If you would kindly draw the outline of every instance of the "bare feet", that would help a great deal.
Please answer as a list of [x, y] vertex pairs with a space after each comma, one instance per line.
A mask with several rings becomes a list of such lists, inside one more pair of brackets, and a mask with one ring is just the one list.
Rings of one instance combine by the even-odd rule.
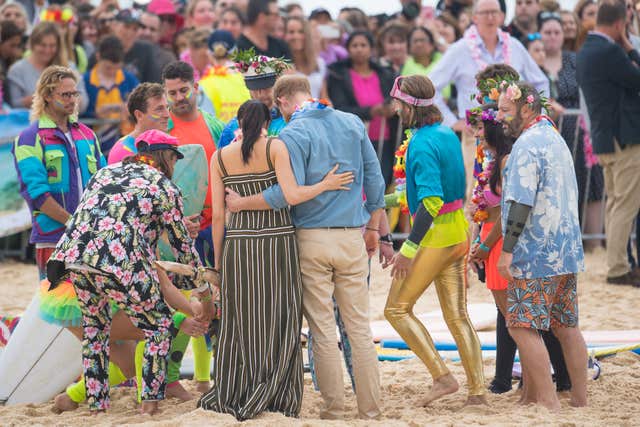
[[537, 402], [541, 405], [545, 407], [551, 412], [558, 412], [561, 408], [560, 402], [555, 394], [553, 396], [547, 399], [541, 399]]
[[569, 402], [569, 405], [573, 407], [585, 407], [587, 406], [587, 402], [586, 398], [576, 398], [573, 396], [572, 396]]
[[208, 381], [198, 381], [197, 383], [196, 390], [201, 393], [205, 393], [209, 391], [211, 387], [210, 382]]
[[483, 395], [476, 395], [474, 396], [468, 396], [466, 403], [465, 401], [465, 406], [482, 405], [488, 405], [488, 401], [487, 401], [485, 396]]
[[57, 395], [54, 400], [54, 407], [56, 412], [60, 413], [77, 409], [78, 408], [78, 404], [72, 401], [70, 397], [68, 396], [66, 392], [64, 392]]
[[141, 408], [140, 410], [141, 414], [146, 415], [153, 415], [158, 412], [158, 402], [156, 401], [143, 401], [141, 404]]
[[459, 388], [457, 380], [450, 373], [445, 375], [434, 380], [433, 384], [429, 392], [422, 402], [422, 406], [426, 406], [435, 400], [445, 395], [455, 393]]
[[165, 394], [167, 398], [177, 398], [183, 401], [187, 401], [191, 400], [195, 397], [183, 387], [179, 381], [177, 381], [169, 386], [167, 386]]

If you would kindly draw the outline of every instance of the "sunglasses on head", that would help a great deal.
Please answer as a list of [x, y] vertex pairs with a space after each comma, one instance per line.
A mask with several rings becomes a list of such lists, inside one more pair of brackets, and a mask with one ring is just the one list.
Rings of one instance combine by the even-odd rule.
[[527, 40], [530, 41], [541, 40], [541, 36], [540, 33], [536, 32], [537, 33], [531, 33], [527, 35]]

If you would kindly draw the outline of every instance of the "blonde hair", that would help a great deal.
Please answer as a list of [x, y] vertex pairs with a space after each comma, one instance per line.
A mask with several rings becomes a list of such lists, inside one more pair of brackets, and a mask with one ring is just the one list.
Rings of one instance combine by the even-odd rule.
[[298, 93], [303, 93], [310, 96], [311, 92], [309, 81], [305, 76], [297, 75], [290, 75], [292, 74], [282, 76], [277, 80], [274, 86], [274, 99], [283, 98], [289, 98]]
[[[298, 70], [306, 74], [310, 74], [318, 69], [317, 54], [314, 45], [312, 30], [308, 21], [303, 18], [297, 16], [293, 16], [286, 19], [285, 26], [285, 32], [288, 27], [289, 23], [293, 21], [299, 22], [302, 26], [304, 37], [304, 47], [302, 53], [302, 64], [294, 64]], [[298, 65], [301, 65], [301, 69]]]
[[212, 6], [216, 6], [212, 0], [189, 0], [189, 1], [186, 6], [185, 11], [185, 16], [188, 18], [192, 18], [196, 7], [199, 2], [203, 1], [209, 1], [209, 4], [210, 2]]
[[[33, 97], [33, 101], [30, 116], [32, 121], [37, 120], [44, 114], [47, 106], [47, 102], [45, 98], [50, 96], [58, 85], [63, 79], [69, 78], [73, 79], [76, 84], [79, 80], [78, 75], [71, 69], [67, 67], [53, 65], [46, 68], [39, 77]], [[77, 111], [73, 114], [77, 115]]]
[[29, 45], [32, 51], [34, 46], [41, 43], [45, 37], [52, 35], [56, 38], [57, 48], [57, 52], [50, 65], [55, 65], [64, 67], [68, 67], [68, 58], [64, 41], [61, 33], [57, 25], [52, 22], [41, 22], [34, 27], [29, 39]]

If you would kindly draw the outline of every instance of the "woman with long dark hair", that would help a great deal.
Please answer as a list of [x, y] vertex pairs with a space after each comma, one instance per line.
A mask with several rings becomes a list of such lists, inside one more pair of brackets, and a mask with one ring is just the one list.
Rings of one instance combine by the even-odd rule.
[[225, 229], [225, 192], [227, 188], [243, 196], [255, 195], [276, 184], [280, 185], [289, 204], [295, 205], [311, 199], [325, 191], [345, 189], [353, 179], [351, 172], [335, 174], [337, 166], [320, 182], [311, 186], [298, 186], [291, 168], [288, 151], [282, 141], [266, 137], [271, 118], [270, 110], [261, 101], [251, 100], [244, 103], [237, 112], [241, 135], [229, 145], [217, 151], [212, 159], [211, 166], [214, 247], [223, 249], [215, 252], [215, 268], [222, 271], [221, 302], [222, 319], [214, 373], [214, 387], [199, 400], [199, 406], [209, 410], [232, 414], [239, 420], [251, 419], [264, 411], [276, 411], [293, 417], [299, 414], [302, 401], [303, 379], [300, 333], [302, 314], [301, 296], [302, 288], [295, 232], [288, 209], [245, 211], [231, 214]]

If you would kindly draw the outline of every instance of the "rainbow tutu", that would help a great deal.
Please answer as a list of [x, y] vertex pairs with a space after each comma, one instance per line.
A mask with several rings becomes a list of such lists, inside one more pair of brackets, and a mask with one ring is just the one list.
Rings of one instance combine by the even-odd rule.
[[65, 327], [77, 327], [82, 325], [82, 314], [73, 284], [67, 280], [61, 281], [55, 289], [49, 291], [49, 281], [45, 279], [41, 281], [39, 294], [40, 298], [40, 317], [47, 322]]

